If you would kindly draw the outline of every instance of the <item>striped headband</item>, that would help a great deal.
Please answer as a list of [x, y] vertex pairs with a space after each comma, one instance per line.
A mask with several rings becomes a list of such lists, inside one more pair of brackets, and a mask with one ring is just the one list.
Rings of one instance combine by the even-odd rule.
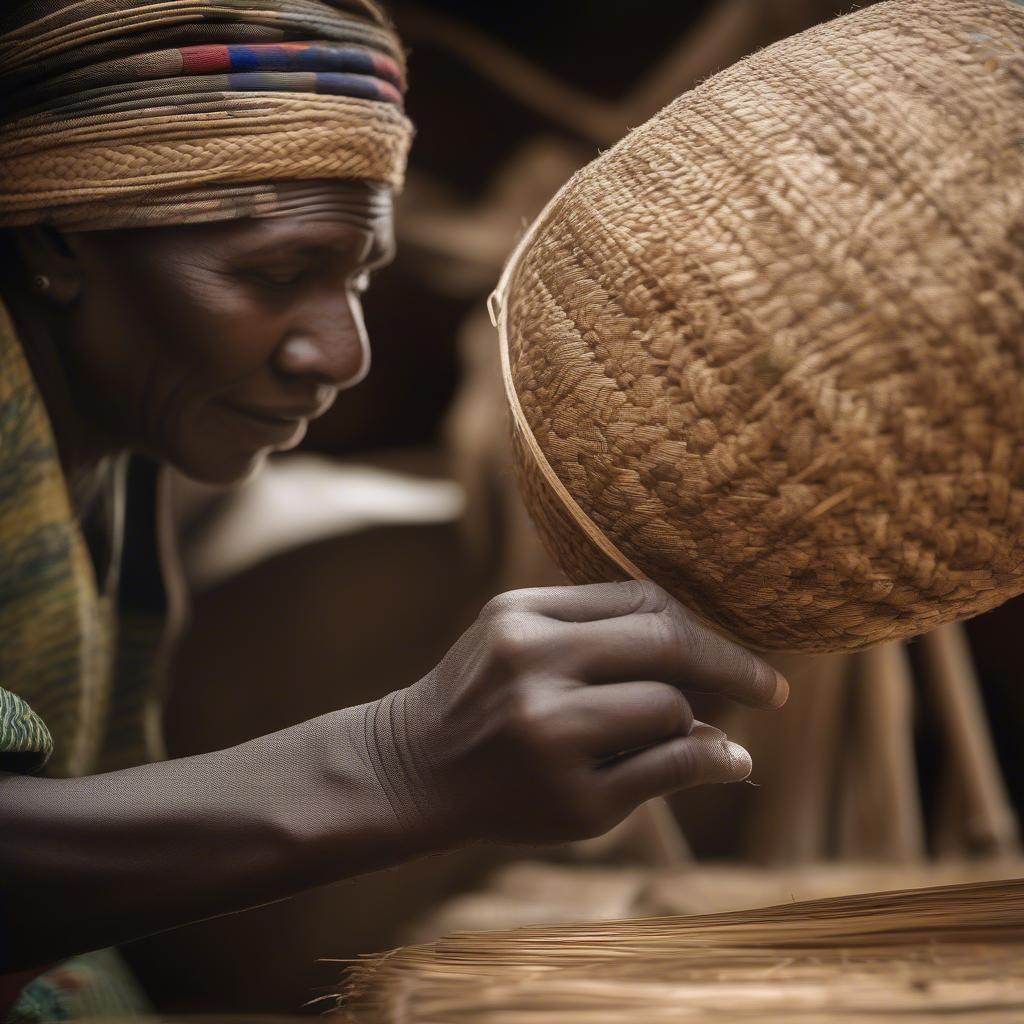
[[271, 214], [278, 206], [275, 181], [356, 178], [400, 188], [412, 129], [402, 109], [405, 80], [404, 56], [395, 32], [371, 0], [27, 0], [0, 14], [0, 227], [44, 223], [81, 230], [192, 222]]

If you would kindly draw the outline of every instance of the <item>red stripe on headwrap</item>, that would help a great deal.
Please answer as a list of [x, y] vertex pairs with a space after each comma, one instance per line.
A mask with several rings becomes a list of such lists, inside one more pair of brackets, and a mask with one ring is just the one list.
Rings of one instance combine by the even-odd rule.
[[403, 75], [400, 67], [395, 61], [385, 55], [374, 52], [371, 56], [378, 76], [391, 82], [398, 87], [403, 88], [405, 84]]
[[230, 70], [230, 59], [228, 47], [224, 45], [209, 44], [183, 48], [180, 51], [183, 63], [183, 73], [188, 74], [197, 74], [226, 71]]

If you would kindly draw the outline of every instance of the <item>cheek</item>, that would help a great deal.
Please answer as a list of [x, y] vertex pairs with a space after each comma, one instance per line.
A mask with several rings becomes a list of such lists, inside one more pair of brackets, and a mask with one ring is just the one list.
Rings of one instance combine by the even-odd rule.
[[215, 470], [228, 460], [231, 477], [243, 476], [256, 444], [219, 406], [217, 399], [245, 389], [267, 371], [280, 327], [233, 283], [216, 274], [167, 264], [125, 273], [112, 287], [110, 294], [118, 311], [117, 347], [121, 357], [106, 364], [115, 371], [102, 390], [117, 419], [118, 433], [157, 456], [178, 464], [188, 475], [220, 480]]
[[156, 353], [161, 365], [161, 373], [175, 378], [179, 386], [187, 384], [191, 392], [214, 395], [260, 373], [265, 369], [277, 343], [277, 326], [274, 320], [234, 282], [208, 272], [181, 271], [160, 291], [156, 301], [150, 304], [147, 315], [156, 334]]

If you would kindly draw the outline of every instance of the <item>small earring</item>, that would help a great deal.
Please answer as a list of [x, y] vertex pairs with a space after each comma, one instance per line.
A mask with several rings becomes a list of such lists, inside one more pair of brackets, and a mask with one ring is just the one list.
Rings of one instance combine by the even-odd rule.
[[33, 276], [32, 283], [33, 289], [38, 293], [42, 294], [47, 292], [51, 286], [51, 282], [48, 276], [41, 274]]

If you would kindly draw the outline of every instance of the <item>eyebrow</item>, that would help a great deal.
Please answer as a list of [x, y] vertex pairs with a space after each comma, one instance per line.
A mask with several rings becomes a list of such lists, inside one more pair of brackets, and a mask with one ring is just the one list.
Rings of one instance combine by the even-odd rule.
[[305, 201], [300, 207], [283, 207], [265, 216], [242, 219], [235, 222], [243, 240], [254, 237], [259, 240], [266, 238], [273, 242], [283, 235], [282, 245], [291, 237], [305, 238], [314, 235], [334, 237], [346, 229], [380, 238], [392, 235], [392, 204], [388, 203], [346, 203], [330, 197], [325, 197], [316, 202]]
[[[358, 245], [360, 252], [358, 265], [375, 267], [383, 265], [393, 259], [395, 252], [394, 242], [389, 234], [360, 227], [355, 229], [359, 234], [336, 235], [333, 239], [310, 240], [307, 232], [292, 238], [270, 239], [247, 246], [242, 245], [239, 251], [232, 254], [235, 259], [254, 259], [270, 255], [298, 255], [308, 258], [318, 258], [324, 256], [351, 255]], [[365, 246], [369, 237], [369, 247]]]

